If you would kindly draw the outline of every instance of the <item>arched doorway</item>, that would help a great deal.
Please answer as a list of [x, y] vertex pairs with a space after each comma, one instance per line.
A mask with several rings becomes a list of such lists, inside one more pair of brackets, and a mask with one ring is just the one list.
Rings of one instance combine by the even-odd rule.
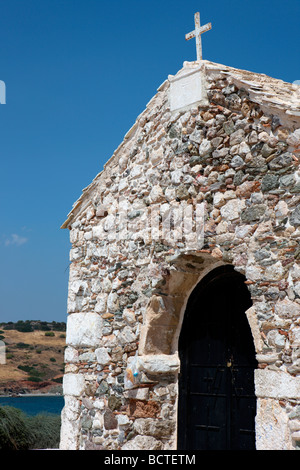
[[179, 353], [181, 364], [179, 383], [178, 426], [178, 450], [247, 450], [255, 448], [255, 427], [256, 399], [254, 389], [254, 370], [256, 366], [255, 351], [251, 332], [245, 312], [252, 304], [250, 294], [244, 282], [244, 276], [235, 271], [231, 265], [217, 267], [204, 277], [192, 292], [188, 302], [179, 339]]

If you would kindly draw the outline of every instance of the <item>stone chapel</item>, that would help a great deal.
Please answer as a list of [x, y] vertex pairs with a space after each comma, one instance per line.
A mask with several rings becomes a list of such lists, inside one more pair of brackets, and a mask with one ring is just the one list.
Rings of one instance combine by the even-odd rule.
[[112, 156], [74, 205], [62, 227], [69, 230], [71, 243], [64, 384], [65, 405], [62, 414], [61, 449], [76, 450], [159, 450], [236, 449], [293, 450], [300, 446], [300, 97], [299, 86], [266, 76], [203, 60], [185, 62], [176, 75], [168, 77], [140, 115]]

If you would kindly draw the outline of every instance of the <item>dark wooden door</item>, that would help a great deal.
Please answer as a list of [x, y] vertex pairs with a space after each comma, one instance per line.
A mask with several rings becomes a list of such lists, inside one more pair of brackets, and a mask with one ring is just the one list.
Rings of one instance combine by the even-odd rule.
[[181, 363], [179, 383], [178, 430], [178, 450], [246, 450], [255, 449], [255, 427], [256, 399], [254, 391], [254, 371], [256, 364], [253, 340], [245, 312], [252, 304], [249, 292], [244, 283], [245, 278], [230, 266], [223, 266], [214, 270], [201, 281], [191, 294], [187, 306], [179, 340], [179, 351]]

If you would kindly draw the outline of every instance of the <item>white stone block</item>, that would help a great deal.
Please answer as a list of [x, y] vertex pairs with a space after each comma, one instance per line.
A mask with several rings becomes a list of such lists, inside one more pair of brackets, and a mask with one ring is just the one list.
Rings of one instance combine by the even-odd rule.
[[70, 374], [65, 374], [63, 378], [63, 389], [64, 395], [68, 395], [77, 397], [81, 396], [84, 390], [85, 385], [84, 376], [80, 374], [68, 373]]
[[129, 423], [130, 425], [130, 421], [127, 415], [125, 415], [119, 414], [121, 415], [117, 415], [117, 419], [119, 427], [120, 426], [128, 426]]
[[292, 446], [288, 424], [288, 417], [284, 409], [280, 406], [276, 400], [268, 399], [258, 399], [257, 402], [256, 429], [256, 450], [293, 450]]
[[107, 348], [103, 347], [96, 349], [95, 351], [97, 362], [102, 365], [105, 365], [109, 363], [111, 359], [111, 358], [107, 350]]
[[66, 341], [67, 345], [74, 346], [86, 346], [90, 347], [99, 345], [102, 335], [102, 319], [97, 313], [91, 312], [75, 313], [69, 315], [67, 321], [67, 326]]
[[122, 450], [130, 450], [128, 451], [137, 450], [160, 450], [162, 447], [162, 443], [153, 437], [149, 436], [139, 436], [139, 435], [134, 438], [122, 446]]
[[280, 261], [279, 261], [273, 265], [267, 267], [265, 271], [264, 276], [265, 280], [269, 281], [273, 281], [280, 280], [283, 278], [284, 270]]
[[64, 357], [65, 363], [74, 363], [78, 362], [78, 351], [74, 348], [69, 346], [65, 348]]
[[175, 355], [148, 355], [140, 356], [139, 359], [141, 363], [141, 367], [147, 372], [152, 373], [174, 373], [178, 371], [180, 366], [178, 355], [174, 354]]
[[282, 318], [298, 318], [300, 315], [300, 306], [299, 304], [288, 299], [284, 299], [284, 300], [278, 302], [275, 306], [275, 313]]
[[300, 328], [299, 326], [295, 326], [291, 329], [290, 336], [291, 344], [293, 348], [299, 348], [300, 346]]
[[117, 311], [119, 307], [119, 297], [117, 293], [113, 292], [112, 292], [108, 295], [107, 302], [107, 308], [109, 312], [113, 313]]
[[105, 293], [101, 293], [96, 297], [97, 302], [95, 306], [95, 311], [98, 313], [104, 313], [106, 312], [107, 300], [108, 295]]
[[255, 372], [255, 388], [256, 396], [263, 398], [286, 399], [300, 399], [300, 376], [294, 377], [289, 374], [282, 371], [276, 371], [265, 369], [256, 369]]
[[221, 214], [224, 219], [229, 221], [234, 220], [239, 218], [240, 214], [240, 212], [244, 209], [245, 205], [245, 201], [237, 199], [233, 199], [228, 201], [225, 205], [221, 207]]

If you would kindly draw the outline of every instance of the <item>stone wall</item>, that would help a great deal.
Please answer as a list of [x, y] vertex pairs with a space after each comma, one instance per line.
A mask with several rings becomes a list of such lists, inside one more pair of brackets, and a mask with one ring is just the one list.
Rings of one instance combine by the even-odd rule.
[[[282, 116], [282, 107], [276, 115], [276, 102], [259, 104], [254, 97], [253, 75], [247, 73], [242, 84], [241, 77], [204, 63], [206, 99], [187, 108], [170, 112], [170, 81], [166, 80], [140, 116], [102, 172], [83, 193], [64, 225], [69, 228], [71, 240], [66, 361], [64, 381], [65, 407], [62, 413], [61, 449], [176, 449], [177, 421], [177, 380], [180, 367], [177, 345], [184, 310], [189, 294], [204, 275], [219, 264], [231, 264], [246, 277], [253, 304], [247, 313], [253, 336], [259, 367], [256, 373], [256, 391], [258, 403], [256, 422], [257, 449], [294, 449], [300, 440], [300, 246], [299, 238], [300, 214], [299, 130], [294, 116]], [[195, 221], [198, 207], [204, 208], [204, 216], [186, 233], [178, 213], [190, 209]], [[135, 359], [138, 351], [139, 373], [135, 388], [126, 388], [126, 369]], [[201, 246], [189, 242], [201, 223]], [[163, 234], [162, 220], [168, 222], [172, 237]]]

